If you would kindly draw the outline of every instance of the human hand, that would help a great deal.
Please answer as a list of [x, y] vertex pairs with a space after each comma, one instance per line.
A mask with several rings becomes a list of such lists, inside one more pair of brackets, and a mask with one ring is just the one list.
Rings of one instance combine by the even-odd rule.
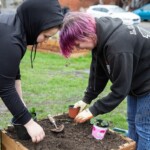
[[86, 108], [88, 104], [84, 102], [81, 100], [79, 101], [78, 102], [74, 104], [74, 108], [80, 107], [80, 111], [78, 112], [81, 112]]
[[91, 113], [89, 109], [87, 109], [81, 112], [75, 117], [74, 121], [78, 123], [82, 123], [94, 117], [92, 113]]
[[43, 140], [45, 136], [45, 133], [42, 127], [34, 121], [33, 120], [32, 118], [29, 122], [24, 125], [27, 130], [28, 134], [31, 136], [32, 142], [37, 143]]

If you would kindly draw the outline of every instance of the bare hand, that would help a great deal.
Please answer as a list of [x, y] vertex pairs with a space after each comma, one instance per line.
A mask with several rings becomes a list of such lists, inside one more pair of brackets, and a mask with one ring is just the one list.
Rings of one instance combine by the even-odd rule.
[[34, 121], [33, 120], [32, 118], [29, 122], [24, 125], [27, 130], [28, 134], [31, 136], [32, 142], [37, 143], [43, 140], [45, 136], [45, 133], [42, 127]]

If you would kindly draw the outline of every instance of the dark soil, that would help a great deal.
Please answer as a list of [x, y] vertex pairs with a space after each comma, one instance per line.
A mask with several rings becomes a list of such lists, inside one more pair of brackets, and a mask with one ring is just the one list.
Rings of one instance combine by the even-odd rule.
[[45, 139], [41, 142], [37, 144], [33, 144], [31, 140], [19, 140], [14, 130], [10, 131], [7, 131], [9, 136], [14, 139], [18, 141], [23, 145], [30, 150], [109, 150], [113, 149], [114, 150], [119, 149], [119, 146], [124, 144], [128, 142], [119, 135], [108, 130], [103, 140], [97, 140], [93, 138], [91, 134], [92, 130], [92, 125], [88, 122], [81, 124], [75, 124], [72, 119], [69, 118], [67, 114], [63, 114], [63, 115], [55, 117], [57, 125], [64, 124], [65, 127], [63, 132], [61, 133], [53, 133], [50, 129], [54, 128], [54, 127], [47, 118], [43, 120], [37, 122], [44, 128], [46, 135]]

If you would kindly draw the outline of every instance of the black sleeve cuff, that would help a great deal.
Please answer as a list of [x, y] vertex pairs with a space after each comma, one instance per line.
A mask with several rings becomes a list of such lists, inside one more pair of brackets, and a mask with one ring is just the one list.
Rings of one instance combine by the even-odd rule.
[[16, 80], [20, 80], [21, 79], [21, 75], [18, 74], [16, 77]]
[[18, 72], [16, 76], [16, 80], [17, 80], [21, 79], [20, 70], [19, 68], [18, 71]]
[[89, 109], [90, 111], [94, 117], [98, 115], [99, 115], [99, 114], [93, 106], [89, 107]]
[[23, 113], [16, 117], [17, 116], [14, 116], [13, 120], [13, 124], [14, 123], [25, 125], [28, 121], [29, 122], [32, 117], [30, 113], [29, 113], [27, 109], [26, 108], [23, 112]]

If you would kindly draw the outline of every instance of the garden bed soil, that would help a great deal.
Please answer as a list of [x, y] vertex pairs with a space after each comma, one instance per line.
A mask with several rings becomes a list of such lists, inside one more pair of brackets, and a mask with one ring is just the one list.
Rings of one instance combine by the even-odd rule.
[[124, 138], [122, 136], [115, 132], [108, 130], [103, 140], [98, 140], [94, 139], [91, 134], [92, 130], [92, 125], [88, 122], [81, 124], [76, 124], [72, 119], [68, 117], [68, 114], [61, 114], [63, 115], [59, 115], [55, 116], [56, 121], [57, 125], [65, 124], [64, 125], [65, 127], [63, 132], [59, 133], [55, 133], [50, 130], [50, 129], [54, 128], [54, 124], [53, 126], [48, 119], [44, 119], [38, 122], [44, 129], [46, 136], [44, 140], [37, 144], [32, 143], [31, 140], [19, 140], [14, 130], [6, 130], [6, 134], [10, 137], [16, 141], [20, 143], [25, 147], [30, 150], [99, 150], [134, 150], [135, 148], [135, 142], [130, 139]]

